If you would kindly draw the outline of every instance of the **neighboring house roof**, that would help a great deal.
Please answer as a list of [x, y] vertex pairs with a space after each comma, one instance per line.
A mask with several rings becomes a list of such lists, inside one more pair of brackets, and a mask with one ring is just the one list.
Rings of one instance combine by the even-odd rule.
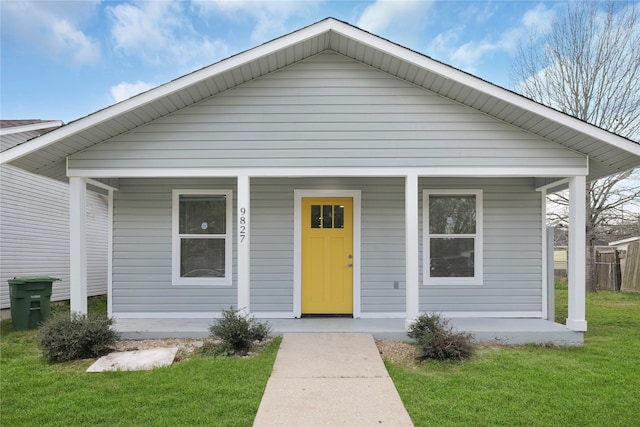
[[0, 120], [0, 152], [5, 151], [43, 134], [64, 124], [62, 121], [31, 119], [26, 120]]
[[[488, 115], [588, 156], [589, 160], [589, 181], [640, 165], [640, 144], [582, 121], [423, 55], [333, 18], [329, 18], [199, 70], [82, 118], [3, 154], [2, 161], [27, 170], [61, 179], [65, 157], [222, 92], [327, 50], [333, 51], [484, 113]], [[554, 179], [547, 178], [538, 180], [540, 185], [547, 184]]]
[[636, 241], [640, 241], [640, 236], [636, 236], [638, 237], [633, 237], [620, 240], [612, 242], [609, 243], [609, 246], [615, 246], [628, 245], [628, 244]]
[[0, 129], [6, 128], [17, 127], [26, 125], [37, 124], [41, 123], [46, 122], [45, 120], [35, 119], [27, 119], [25, 120], [0, 120]]

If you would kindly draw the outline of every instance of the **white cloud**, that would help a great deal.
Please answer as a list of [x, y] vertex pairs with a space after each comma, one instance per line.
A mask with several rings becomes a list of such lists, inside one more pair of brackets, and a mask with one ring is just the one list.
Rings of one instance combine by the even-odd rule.
[[122, 82], [115, 86], [111, 87], [110, 93], [112, 97], [116, 103], [127, 99], [135, 95], [139, 94], [148, 90], [156, 86], [154, 84], [138, 81], [134, 83]]
[[128, 56], [138, 57], [149, 63], [157, 65], [166, 62], [170, 62], [179, 66], [184, 69], [191, 69], [209, 64], [227, 55], [228, 49], [223, 42], [211, 40], [206, 36], [197, 33], [183, 8], [183, 3], [179, 1], [152, 1], [133, 4], [125, 3], [106, 8], [112, 21], [111, 35], [115, 45], [115, 49]]
[[291, 31], [287, 23], [292, 18], [308, 16], [321, 1], [310, 0], [304, 1], [297, 0], [285, 1], [226, 0], [193, 0], [192, 2], [204, 16], [216, 15], [221, 13], [236, 20], [244, 20], [249, 18], [255, 21], [255, 25], [251, 34], [251, 40], [256, 43], [262, 43]]
[[522, 23], [527, 30], [533, 32], [539, 36], [540, 35], [548, 34], [551, 30], [552, 26], [556, 19], [556, 12], [551, 9], [547, 9], [543, 4], [539, 4], [533, 9], [527, 10], [522, 19]]
[[75, 2], [11, 1], [6, 2], [1, 2], [2, 10], [2, 19], [3, 35], [10, 32], [12, 36], [25, 40], [51, 55], [77, 65], [97, 62], [101, 58], [100, 45], [98, 41], [86, 35], [81, 26], [90, 20], [95, 14], [98, 1]]
[[424, 41], [422, 35], [424, 31], [430, 24], [431, 15], [430, 11], [435, 1], [404, 1], [377, 0], [366, 7], [362, 12], [356, 24], [360, 28], [414, 50], [422, 51]]
[[476, 66], [479, 61], [488, 54], [498, 49], [498, 46], [487, 41], [471, 41], [460, 46], [451, 53], [450, 58], [451, 62], [458, 67], [468, 72], [472, 73], [476, 73]]
[[480, 40], [461, 41], [467, 28], [463, 24], [437, 36], [430, 42], [427, 49], [429, 54], [468, 72], [474, 73], [479, 64], [494, 53], [499, 52], [514, 53], [524, 37], [528, 37], [532, 33], [537, 37], [549, 31], [556, 15], [555, 11], [548, 9], [543, 5], [539, 4], [535, 8], [527, 10], [522, 17], [518, 25], [509, 27], [496, 36], [493, 37], [489, 35]]
[[398, 22], [403, 22], [402, 26], [413, 26], [414, 24], [423, 22], [424, 16], [431, 6], [432, 1], [400, 1], [378, 0], [365, 9], [356, 26], [375, 34], [379, 34], [391, 26], [397, 26]]
[[70, 52], [75, 63], [90, 63], [97, 62], [100, 58], [100, 50], [96, 42], [92, 40], [83, 33], [75, 28], [67, 21], [60, 21], [52, 22], [51, 26], [53, 31], [52, 40], [55, 46], [64, 51]]

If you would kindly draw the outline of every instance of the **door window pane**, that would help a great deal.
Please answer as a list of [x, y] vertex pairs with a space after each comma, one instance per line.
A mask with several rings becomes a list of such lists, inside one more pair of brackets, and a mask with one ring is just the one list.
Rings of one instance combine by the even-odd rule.
[[344, 228], [344, 206], [335, 205], [334, 208], [334, 228]]
[[311, 208], [311, 228], [321, 228], [321, 210], [320, 205], [312, 205]]
[[430, 238], [430, 277], [474, 277], [474, 259], [475, 255], [474, 250], [474, 238]]
[[338, 228], [344, 228], [344, 206], [340, 205], [311, 205], [311, 228], [321, 228], [325, 229]]
[[225, 239], [200, 238], [181, 238], [181, 277], [225, 277]]
[[180, 214], [179, 223], [179, 234], [226, 234], [226, 197], [223, 195], [188, 195], [182, 194], [179, 199], [179, 210]]
[[476, 234], [476, 195], [429, 195], [429, 234]]
[[332, 205], [323, 205], [322, 207], [323, 223], [323, 227], [321, 228], [332, 228], [333, 217], [332, 214]]

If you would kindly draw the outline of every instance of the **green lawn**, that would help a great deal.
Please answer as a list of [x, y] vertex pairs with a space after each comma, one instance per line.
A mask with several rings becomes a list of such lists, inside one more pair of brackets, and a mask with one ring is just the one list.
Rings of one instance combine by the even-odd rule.
[[[640, 413], [640, 294], [600, 292], [587, 295], [587, 316], [589, 327], [584, 346], [579, 348], [501, 347], [483, 348], [472, 360], [462, 363], [429, 362], [417, 367], [406, 367], [387, 363], [387, 367], [416, 426], [637, 426]], [[43, 360], [37, 347], [37, 331], [13, 332], [10, 320], [1, 323], [0, 393], [2, 426], [59, 425], [153, 426], [157, 425], [188, 426], [194, 425], [251, 426], [278, 348], [278, 339], [256, 358], [215, 359], [198, 357], [150, 372], [115, 372], [88, 374], [84, 371], [92, 361], [52, 364]], [[561, 287], [556, 291], [558, 320], [566, 317], [566, 290]], [[101, 311], [104, 304], [99, 301], [90, 305], [90, 311]]]
[[[509, 347], [493, 347], [482, 349], [472, 360], [462, 363], [448, 363], [430, 362], [415, 368], [399, 366], [387, 362], [387, 368], [416, 426], [637, 426], [640, 419], [640, 294], [600, 292], [587, 295], [587, 311], [588, 329], [584, 346], [577, 348], [541, 348], [537, 346]], [[566, 289], [561, 286], [556, 290], [557, 320], [566, 318]]]
[[[196, 425], [247, 426], [252, 425], [281, 340], [276, 339], [256, 358], [215, 358], [195, 357], [172, 366], [151, 371], [125, 372], [85, 373], [92, 360], [69, 363], [51, 364], [43, 360], [37, 345], [38, 337], [37, 331], [13, 331], [10, 319], [1, 323], [0, 397], [1, 401], [0, 425], [5, 426], [166, 426], [192, 426]], [[57, 310], [69, 309], [57, 306]]]

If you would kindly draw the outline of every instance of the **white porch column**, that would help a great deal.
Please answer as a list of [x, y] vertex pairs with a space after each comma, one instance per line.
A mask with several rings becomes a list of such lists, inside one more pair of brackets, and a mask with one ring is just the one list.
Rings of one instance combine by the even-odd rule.
[[405, 326], [409, 326], [419, 315], [419, 229], [418, 206], [418, 176], [414, 174], [412, 175], [407, 175], [405, 181], [405, 218], [406, 264], [406, 311]]
[[587, 324], [585, 317], [585, 306], [586, 302], [585, 293], [585, 264], [586, 242], [585, 230], [586, 224], [586, 176], [576, 176], [569, 179], [569, 227], [568, 250], [568, 317], [565, 325], [570, 329], [576, 331], [587, 331]]
[[237, 191], [238, 195], [237, 200], [237, 266], [238, 270], [237, 285], [237, 309], [249, 314], [250, 310], [250, 180], [249, 176], [238, 176], [237, 183]]
[[114, 189], [110, 188], [108, 190], [108, 221], [107, 262], [107, 310], [108, 316], [112, 316], [113, 312], [113, 232], [114, 210]]
[[86, 205], [87, 191], [85, 178], [77, 177], [69, 177], [70, 225], [70, 306], [71, 312], [76, 312], [87, 315], [87, 224]]

